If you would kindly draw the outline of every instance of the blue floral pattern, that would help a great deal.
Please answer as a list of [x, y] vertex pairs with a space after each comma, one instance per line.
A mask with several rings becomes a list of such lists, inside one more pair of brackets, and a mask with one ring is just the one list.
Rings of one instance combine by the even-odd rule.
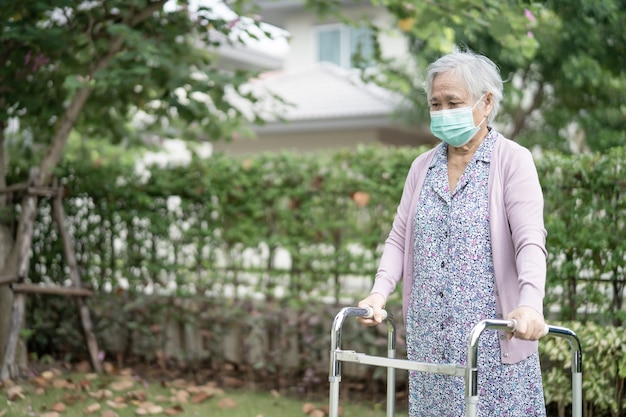
[[[472, 327], [481, 320], [496, 317], [494, 287], [494, 275], [489, 228], [488, 203], [488, 186], [490, 159], [497, 136], [492, 131], [482, 142], [452, 192], [449, 188], [447, 168], [447, 145], [442, 145], [430, 166], [415, 214], [414, 278], [407, 318], [407, 354], [409, 359], [422, 362], [466, 364], [467, 337]], [[499, 332], [489, 331], [482, 334], [479, 344], [479, 399], [478, 415], [482, 417], [490, 416], [545, 416], [545, 407], [538, 354], [533, 355], [514, 365], [501, 364], [498, 337], [506, 337]], [[411, 371], [409, 375], [409, 417], [458, 417], [465, 416], [464, 378]]]

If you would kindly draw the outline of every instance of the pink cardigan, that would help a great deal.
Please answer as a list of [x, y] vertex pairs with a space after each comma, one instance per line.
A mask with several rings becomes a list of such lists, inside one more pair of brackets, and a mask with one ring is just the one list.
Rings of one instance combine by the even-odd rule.
[[[519, 306], [529, 306], [543, 314], [543, 303], [546, 269], [545, 231], [543, 220], [543, 195], [535, 165], [531, 154], [527, 149], [495, 133], [500, 137], [495, 143], [491, 160], [488, 190], [490, 224], [495, 280], [497, 318], [506, 318], [507, 314]], [[387, 298], [403, 278], [403, 314], [406, 321], [408, 301], [413, 281], [413, 217], [428, 168], [437, 149], [433, 149], [417, 157], [411, 165], [390, 234], [386, 241], [372, 290]], [[514, 339], [500, 338], [502, 363], [515, 363], [537, 351], [537, 342]]]

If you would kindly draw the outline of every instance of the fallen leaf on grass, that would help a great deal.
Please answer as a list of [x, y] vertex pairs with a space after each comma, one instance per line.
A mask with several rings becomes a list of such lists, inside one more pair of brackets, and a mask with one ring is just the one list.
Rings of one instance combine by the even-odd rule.
[[54, 372], [50, 370], [46, 370], [41, 373], [41, 377], [49, 381], [53, 379], [55, 377], [55, 373]]
[[31, 378], [30, 382], [35, 386], [41, 388], [48, 388], [50, 384], [49, 385], [49, 380], [45, 378], [42, 376], [36, 376], [32, 378]]
[[308, 416], [311, 417], [325, 417], [325, 412], [320, 409], [315, 409], [309, 413]]
[[134, 391], [130, 391], [125, 394], [125, 398], [131, 401], [135, 401], [141, 403], [146, 401], [148, 396], [146, 392], [142, 390], [136, 390]]
[[123, 409], [128, 407], [128, 405], [127, 404], [123, 402], [118, 402], [109, 400], [105, 403], [110, 407], [116, 409]]
[[119, 415], [113, 411], [111, 410], [106, 410], [101, 413], [100, 417], [119, 417]]
[[122, 391], [127, 390], [133, 387], [134, 386], [134, 382], [132, 379], [124, 378], [112, 383], [111, 383], [109, 387], [113, 390], [116, 391]]
[[316, 409], [316, 408], [315, 404], [308, 402], [306, 403], [304, 403], [302, 407], [302, 411], [303, 413], [308, 415], [310, 413], [314, 410]]
[[[319, 408], [324, 412], [325, 415], [329, 415], [329, 406], [327, 405], [324, 405]], [[341, 416], [343, 413], [343, 408], [340, 406], [338, 406], [337, 413], [338, 416]]]
[[[329, 410], [328, 406], [318, 406], [313, 403], [308, 402], [303, 404], [302, 409], [303, 413], [309, 417], [324, 417], [329, 415]], [[337, 411], [337, 415], [339, 416], [343, 415], [343, 411], [342, 407], [338, 407]]]
[[14, 385], [16, 386], [12, 386], [7, 389], [7, 396], [9, 401], [14, 401], [25, 398], [23, 394], [23, 390], [22, 386], [18, 385]]
[[164, 410], [164, 413], [169, 416], [175, 416], [180, 414], [184, 412], [184, 411], [183, 407], [179, 405], [175, 405], [175, 406], [168, 408]]
[[190, 402], [193, 404], [198, 404], [203, 402], [212, 397], [212, 396], [205, 392], [201, 392], [194, 394], [191, 398]]
[[55, 402], [50, 408], [51, 410], [60, 413], [62, 413], [67, 410], [65, 409], [67, 408], [65, 404], [62, 402]]
[[98, 403], [92, 403], [84, 408], [83, 411], [86, 414], [91, 414], [96, 412], [100, 410], [101, 408], [100, 404]]
[[187, 404], [189, 400], [190, 394], [188, 391], [184, 390], [176, 390], [172, 392], [172, 396], [170, 397], [170, 401], [176, 403]]
[[75, 385], [79, 386], [77, 387], [83, 390], [88, 391], [91, 389], [91, 381], [86, 379], [84, 379], [82, 380], [77, 382], [77, 384]]
[[199, 393], [201, 392], [206, 393], [211, 396], [218, 395], [223, 395], [224, 391], [216, 386], [214, 383], [209, 383], [204, 385], [198, 386], [191, 386], [187, 388], [187, 391], [193, 394], [194, 393]]
[[154, 401], [159, 402], [166, 402], [170, 399], [167, 396], [159, 394], [153, 396]]
[[162, 407], [151, 402], [144, 402], [139, 405], [135, 412], [138, 415], [150, 415], [159, 414], [163, 412], [163, 407]]
[[77, 403], [86, 399], [86, 395], [70, 393], [65, 393], [64, 396], [64, 402], [69, 405], [72, 405]]
[[52, 412], [47, 412], [40, 414], [40, 417], [60, 417], [60, 415], [59, 413], [55, 411], [50, 411]]
[[105, 400], [103, 399], [111, 398], [113, 395], [112, 391], [105, 389], [101, 389], [94, 392], [89, 392], [88, 395], [100, 401]]
[[218, 405], [217, 403], [218, 408], [223, 409], [232, 409], [237, 407], [237, 403], [231, 398], [226, 397], [219, 400]]
[[1, 417], [5, 416], [8, 411], [8, 409], [2, 409], [4, 410], [0, 410], [0, 417]]
[[57, 389], [74, 389], [75, 387], [73, 383], [65, 379], [59, 378], [54, 378], [52, 381], [52, 386]]

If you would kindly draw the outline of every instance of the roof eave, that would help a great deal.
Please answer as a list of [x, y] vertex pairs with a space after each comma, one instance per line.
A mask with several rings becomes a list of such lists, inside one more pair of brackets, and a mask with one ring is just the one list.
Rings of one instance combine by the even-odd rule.
[[223, 65], [228, 65], [229, 68], [249, 68], [259, 70], [274, 70], [282, 68], [284, 64], [284, 59], [274, 55], [264, 53], [249, 47], [235, 47], [228, 45], [220, 45], [219, 50], [220, 60]]

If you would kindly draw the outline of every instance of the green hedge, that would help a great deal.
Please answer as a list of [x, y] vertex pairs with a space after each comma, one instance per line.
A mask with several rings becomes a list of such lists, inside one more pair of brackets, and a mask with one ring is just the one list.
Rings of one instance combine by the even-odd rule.
[[546, 306], [559, 306], [561, 313], [558, 317], [565, 320], [591, 320], [620, 326], [625, 319], [624, 290], [626, 283], [626, 192], [626, 153], [624, 148], [614, 148], [603, 154], [592, 154], [576, 156], [551, 154], [537, 160], [546, 203], [545, 211], [549, 256]]
[[[77, 259], [82, 276], [98, 292], [137, 301], [148, 294], [162, 295], [166, 301], [197, 297], [243, 303], [258, 297], [279, 308], [303, 308], [323, 302], [332, 309], [356, 302], [364, 293], [349, 293], [347, 284], [349, 277], [362, 277], [364, 289], [370, 286], [383, 243], [393, 218], [406, 174], [412, 160], [426, 149], [370, 146], [324, 154], [264, 154], [244, 159], [216, 155], [208, 159], [195, 159], [187, 166], [152, 169], [148, 178], [126, 162], [127, 157], [103, 157], [88, 150], [73, 154], [57, 172], [66, 188], [65, 206], [75, 241]], [[581, 332], [586, 358], [609, 358], [602, 344], [623, 331], [625, 270], [626, 150], [617, 147], [604, 154], [578, 155], [546, 154], [536, 160], [544, 192], [549, 255], [546, 306], [550, 320], [571, 322]], [[36, 231], [29, 279], [35, 282], [67, 280], [67, 273], [56, 232], [50, 221], [50, 206], [42, 200]], [[623, 370], [611, 375], [602, 373], [612, 362], [593, 363], [586, 371], [587, 408], [602, 412], [622, 409]], [[31, 297], [31, 317], [52, 317], [61, 327], [68, 316], [49, 314], [53, 297]], [[566, 404], [559, 390], [563, 386], [551, 370], [548, 374], [546, 394], [553, 403]], [[51, 344], [52, 337], [40, 322], [31, 323], [32, 343]], [[129, 326], [142, 327], [159, 314], [151, 313], [141, 322], [125, 319]], [[279, 360], [270, 355], [261, 368], [274, 370]], [[24, 171], [16, 168], [10, 174], [10, 182], [22, 181]], [[623, 354], [620, 346], [613, 354], [622, 370]], [[95, 317], [102, 331], [110, 324], [102, 317]], [[399, 293], [390, 302], [391, 308], [399, 308]], [[311, 364], [303, 360], [301, 370], [308, 369]], [[93, 301], [95, 311], [99, 311], [97, 296]], [[559, 348], [560, 355], [570, 351]], [[615, 387], [614, 396], [607, 387]]]
[[[573, 320], [573, 322], [554, 323], [572, 329], [581, 340], [583, 351], [583, 415], [588, 416], [626, 416], [626, 331], [623, 327], [603, 326], [589, 322], [585, 324]], [[569, 343], [563, 339], [549, 337], [541, 340], [540, 345], [540, 351], [544, 365], [543, 381], [545, 389], [546, 402], [555, 404], [560, 413], [571, 406], [572, 393], [571, 388], [571, 355]]]

